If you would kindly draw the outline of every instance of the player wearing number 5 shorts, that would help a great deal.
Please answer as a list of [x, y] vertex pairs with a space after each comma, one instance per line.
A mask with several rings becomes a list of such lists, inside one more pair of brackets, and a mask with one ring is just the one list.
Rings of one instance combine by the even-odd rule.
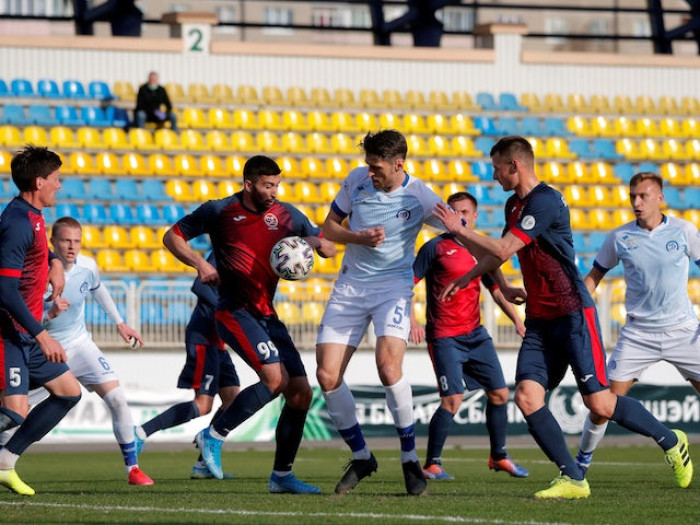
[[[335, 255], [335, 245], [319, 237], [320, 230], [293, 206], [276, 200], [281, 170], [273, 160], [264, 156], [255, 156], [246, 161], [243, 172], [244, 186], [242, 191], [226, 198], [207, 202], [176, 223], [164, 236], [164, 244], [179, 260], [195, 268], [202, 283], [206, 285], [218, 285], [219, 299], [215, 315], [219, 335], [257, 374], [260, 381], [242, 390], [227, 409], [196, 437], [205, 464], [214, 477], [222, 480], [221, 447], [225, 438], [230, 432], [282, 392], [285, 401], [276, 430], [276, 450], [273, 471], [269, 481], [269, 491], [275, 493], [319, 493], [320, 489], [297, 479], [292, 472], [292, 466], [300, 443], [312, 393], [301, 358], [284, 325], [275, 312], [273, 299], [279, 279], [270, 266], [269, 255], [273, 246], [284, 237], [295, 235], [303, 237], [322, 257]], [[209, 234], [216, 262], [216, 269], [186, 242], [205, 233]]]

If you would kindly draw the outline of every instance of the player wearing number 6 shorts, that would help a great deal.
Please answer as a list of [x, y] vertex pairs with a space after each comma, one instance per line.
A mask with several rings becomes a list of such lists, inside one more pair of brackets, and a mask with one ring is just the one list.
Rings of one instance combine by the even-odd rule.
[[[281, 170], [273, 160], [264, 156], [254, 156], [247, 161], [243, 169], [244, 187], [242, 191], [226, 198], [207, 202], [176, 223], [164, 236], [164, 244], [179, 260], [195, 268], [202, 283], [206, 285], [218, 285], [219, 299], [215, 315], [217, 330], [222, 339], [257, 373], [260, 381], [242, 390], [230, 405], [211, 425], [195, 436], [205, 464], [214, 477], [222, 479], [221, 449], [225, 436], [282, 392], [285, 401], [276, 430], [276, 450], [273, 471], [269, 481], [269, 491], [275, 493], [319, 493], [320, 489], [297, 479], [292, 472], [292, 465], [301, 440], [307, 412], [313, 395], [300, 356], [283, 323], [279, 319], [273, 305], [273, 299], [279, 278], [268, 263], [271, 249], [282, 238], [294, 235], [302, 236], [322, 256], [333, 256], [336, 246], [319, 237], [320, 230], [293, 206], [276, 200]], [[216, 262], [216, 267], [206, 261], [187, 241], [205, 233], [209, 234]]]

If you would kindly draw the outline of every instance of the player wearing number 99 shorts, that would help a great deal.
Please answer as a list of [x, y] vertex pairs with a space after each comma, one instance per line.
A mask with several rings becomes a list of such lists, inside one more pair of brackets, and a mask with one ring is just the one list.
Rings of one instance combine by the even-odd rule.
[[[294, 235], [302, 237], [324, 257], [335, 255], [335, 245], [319, 237], [321, 231], [293, 206], [276, 200], [281, 170], [273, 160], [264, 156], [254, 156], [247, 161], [243, 171], [244, 187], [242, 191], [226, 198], [207, 202], [176, 223], [164, 236], [164, 244], [179, 260], [195, 268], [203, 285], [218, 285], [219, 299], [215, 315], [218, 333], [256, 372], [260, 381], [244, 389], [211, 425], [198, 434], [195, 441], [201, 450], [204, 463], [215, 478], [222, 479], [221, 447], [226, 435], [282, 392], [286, 400], [276, 430], [277, 447], [272, 474], [269, 481], [269, 492], [318, 493], [321, 489], [298, 480], [292, 473], [292, 465], [302, 437], [306, 414], [311, 402], [312, 392], [298, 353], [273, 306], [273, 299], [279, 278], [268, 263], [271, 248], [282, 238]], [[205, 233], [209, 234], [216, 263], [215, 268], [186, 242]]]

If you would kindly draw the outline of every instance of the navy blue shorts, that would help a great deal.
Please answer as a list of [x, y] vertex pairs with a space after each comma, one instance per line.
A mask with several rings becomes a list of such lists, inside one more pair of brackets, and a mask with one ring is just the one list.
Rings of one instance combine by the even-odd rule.
[[223, 341], [216, 332], [216, 323], [212, 316], [205, 313], [202, 309], [196, 308], [186, 328], [186, 343], [187, 359], [177, 383], [178, 388], [194, 389], [199, 394], [215, 397], [221, 388], [232, 386], [240, 386], [240, 381], [229, 353], [226, 349]]
[[257, 372], [265, 365], [280, 362], [284, 365], [289, 377], [305, 377], [306, 373], [302, 360], [283, 322], [273, 316], [259, 317], [242, 308], [231, 310], [218, 310], [215, 315], [217, 330], [222, 339], [250, 366]]
[[552, 320], [534, 319], [525, 320], [526, 332], [518, 357], [516, 376], [517, 382], [527, 379], [535, 381], [548, 390], [557, 388], [570, 365], [581, 394], [591, 394], [609, 388], [606, 369], [606, 359], [595, 308], [589, 307]]
[[438, 387], [441, 397], [464, 393], [465, 387], [469, 390], [481, 389], [490, 390], [495, 390], [506, 387], [504, 375], [490, 335], [484, 327], [480, 326], [469, 333], [462, 336], [438, 338], [428, 343], [428, 348], [438, 382]]
[[34, 338], [27, 334], [18, 332], [13, 328], [2, 328], [0, 336], [0, 356], [3, 360], [4, 365], [0, 371], [0, 388], [4, 389], [4, 396], [19, 395], [26, 395], [30, 389], [37, 388], [60, 376], [69, 370], [67, 363], [55, 363], [48, 361]]

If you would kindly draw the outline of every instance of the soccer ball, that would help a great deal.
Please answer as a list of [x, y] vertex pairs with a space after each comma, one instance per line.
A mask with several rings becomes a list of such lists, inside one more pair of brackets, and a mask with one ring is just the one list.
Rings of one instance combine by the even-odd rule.
[[296, 236], [290, 236], [282, 239], [275, 244], [270, 253], [270, 264], [274, 272], [281, 278], [287, 280], [299, 280], [307, 277], [313, 267], [314, 261], [314, 257], [313, 250], [307, 242], [300, 237]]

